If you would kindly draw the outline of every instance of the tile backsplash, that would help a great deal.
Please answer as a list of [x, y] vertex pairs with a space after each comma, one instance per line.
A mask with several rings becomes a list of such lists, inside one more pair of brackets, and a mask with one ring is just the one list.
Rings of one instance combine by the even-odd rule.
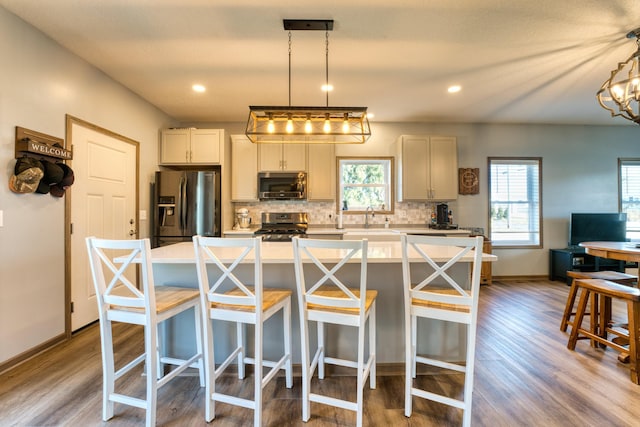
[[[309, 216], [309, 223], [313, 225], [331, 225], [337, 222], [335, 203], [331, 202], [269, 201], [252, 203], [234, 203], [234, 209], [247, 208], [252, 219], [254, 225], [260, 224], [262, 212], [307, 212]], [[435, 209], [435, 203], [415, 202], [395, 202], [394, 214], [380, 214], [376, 213], [374, 217], [369, 219], [370, 224], [383, 225], [387, 217], [391, 224], [427, 224], [430, 220], [431, 211]], [[343, 214], [343, 224], [364, 225], [364, 214]], [[455, 201], [449, 204], [454, 216], [453, 222], [456, 223], [455, 214]]]

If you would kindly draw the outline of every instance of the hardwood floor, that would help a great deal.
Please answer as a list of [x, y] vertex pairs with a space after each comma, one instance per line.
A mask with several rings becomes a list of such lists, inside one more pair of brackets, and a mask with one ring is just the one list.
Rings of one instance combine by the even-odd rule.
[[[640, 387], [630, 382], [628, 366], [617, 361], [617, 353], [611, 350], [592, 349], [587, 341], [579, 341], [575, 352], [566, 349], [568, 336], [558, 329], [568, 289], [563, 282], [508, 281], [482, 287], [477, 345], [475, 385], [473, 399], [473, 424], [477, 426], [630, 426], [640, 424]], [[144, 424], [144, 411], [116, 404], [116, 416], [109, 422], [101, 422], [101, 391], [102, 378], [98, 330], [94, 325], [69, 341], [5, 373], [0, 376], [0, 426], [139, 426]], [[461, 411], [415, 398], [412, 418], [403, 416], [403, 375], [379, 375], [376, 391], [365, 388], [365, 426], [456, 426], [461, 424]], [[265, 426], [346, 426], [355, 424], [355, 414], [313, 403], [311, 420], [306, 424], [301, 421], [300, 380], [297, 376], [293, 389], [285, 389], [283, 377], [271, 383], [264, 392]], [[160, 389], [157, 420], [159, 426], [204, 426], [204, 394], [196, 377], [183, 377]], [[213, 426], [229, 426], [252, 425], [252, 411], [219, 403]], [[118, 358], [143, 348], [140, 328], [117, 328]], [[355, 377], [329, 377], [315, 385], [339, 395], [352, 396], [355, 389]], [[457, 392], [461, 390], [460, 374], [422, 375], [418, 381]], [[229, 375], [223, 388], [248, 396], [252, 395], [252, 380], [241, 382]], [[144, 395], [144, 385], [138, 370], [126, 383], [129, 390]], [[624, 313], [619, 306], [613, 312]]]

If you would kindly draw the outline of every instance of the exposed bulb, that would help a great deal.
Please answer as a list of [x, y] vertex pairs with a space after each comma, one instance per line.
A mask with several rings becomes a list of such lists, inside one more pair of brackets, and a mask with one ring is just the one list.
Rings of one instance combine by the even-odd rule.
[[269, 115], [269, 119], [267, 129], [268, 133], [274, 133], [275, 129], [275, 126], [274, 121], [272, 115]]
[[293, 123], [292, 119], [291, 114], [289, 114], [285, 130], [289, 134], [293, 132]]
[[622, 97], [624, 93], [624, 91], [620, 86], [616, 85], [614, 85], [611, 89], [612, 94], [615, 98], [619, 98], [618, 99]]
[[325, 133], [329, 133], [331, 130], [331, 125], [330, 121], [329, 114], [326, 114], [325, 117], [324, 125], [323, 126], [323, 130]]
[[308, 133], [308, 134], [312, 132], [312, 125], [310, 117], [310, 115], [307, 115], [307, 118], [305, 122], [305, 128], [304, 128], [306, 133]]
[[344, 113], [344, 118], [342, 126], [342, 130], [345, 134], [349, 133], [350, 128], [348, 118], [348, 113]]

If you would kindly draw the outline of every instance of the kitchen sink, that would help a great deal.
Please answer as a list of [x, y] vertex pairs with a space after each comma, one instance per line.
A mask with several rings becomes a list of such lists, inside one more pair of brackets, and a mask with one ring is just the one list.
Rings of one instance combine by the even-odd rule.
[[390, 229], [345, 229], [343, 236], [343, 240], [357, 240], [365, 238], [371, 241], [399, 241], [401, 234], [397, 231]]

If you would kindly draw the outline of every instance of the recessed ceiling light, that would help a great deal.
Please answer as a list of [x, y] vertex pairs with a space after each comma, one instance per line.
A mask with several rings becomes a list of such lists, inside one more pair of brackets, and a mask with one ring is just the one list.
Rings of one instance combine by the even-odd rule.
[[461, 91], [461, 86], [459, 85], [452, 85], [446, 90], [450, 93], [456, 93]]
[[375, 116], [375, 114], [370, 112], [367, 113], [367, 118], [369, 119], [373, 119]]
[[333, 90], [333, 86], [330, 84], [323, 84], [321, 88], [323, 92], [329, 92]]
[[203, 85], [199, 84], [194, 84], [192, 87], [193, 91], [201, 93], [206, 91], [206, 89]]

